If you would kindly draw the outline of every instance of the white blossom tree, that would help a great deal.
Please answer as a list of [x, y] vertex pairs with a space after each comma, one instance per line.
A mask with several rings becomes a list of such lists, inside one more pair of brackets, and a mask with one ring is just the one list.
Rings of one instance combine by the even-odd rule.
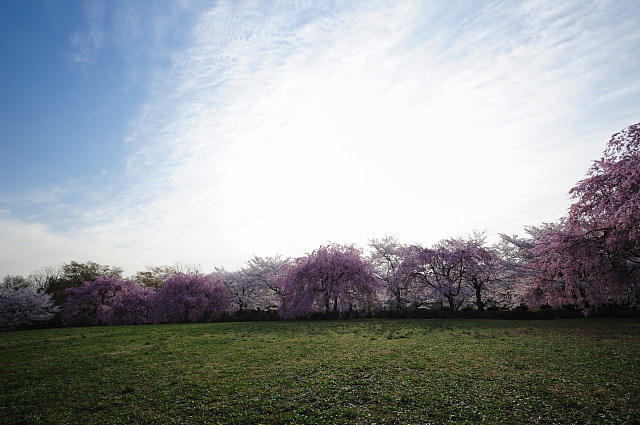
[[25, 328], [36, 325], [41, 325], [45, 324], [54, 317], [59, 310], [54, 304], [51, 295], [43, 292], [40, 292], [33, 288], [29, 287], [25, 288], [8, 288], [2, 291], [0, 295], [0, 329], [9, 330], [13, 330]]

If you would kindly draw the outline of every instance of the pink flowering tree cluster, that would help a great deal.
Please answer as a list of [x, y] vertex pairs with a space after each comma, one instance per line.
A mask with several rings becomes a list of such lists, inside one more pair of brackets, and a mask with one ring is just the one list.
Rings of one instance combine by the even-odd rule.
[[168, 277], [161, 288], [151, 298], [151, 308], [154, 323], [170, 323], [203, 322], [213, 321], [228, 311], [230, 303], [228, 291], [222, 282], [212, 277], [196, 273], [192, 274], [179, 273]]
[[136, 282], [126, 281], [122, 289], [113, 300], [111, 305], [105, 318], [105, 324], [110, 325], [128, 325], [147, 324], [151, 322], [151, 300], [156, 292], [155, 288], [140, 285]]
[[66, 289], [67, 300], [62, 307], [62, 319], [64, 324], [72, 326], [89, 325], [106, 325], [197, 322], [213, 321], [229, 310], [229, 294], [222, 282], [198, 273], [187, 274], [177, 273], [164, 276], [160, 289], [148, 286], [143, 286], [131, 280], [125, 280], [116, 276], [98, 276], [78, 287]]
[[52, 319], [60, 308], [54, 305], [51, 295], [37, 290], [32, 287], [19, 287], [17, 288], [6, 288], [0, 294], [0, 330], [13, 330], [27, 328], [33, 326], [37, 326], [44, 325]]
[[601, 159], [594, 162], [585, 179], [579, 182], [570, 192], [574, 200], [566, 217], [557, 225], [546, 229], [538, 235], [533, 247], [529, 249], [528, 265], [536, 271], [528, 296], [531, 304], [547, 302], [550, 306], [576, 305], [586, 313], [605, 306], [626, 306], [637, 307], [640, 303], [640, 123], [631, 126], [612, 136]]
[[223, 268], [216, 268], [212, 276], [223, 282], [229, 293], [232, 309], [242, 314], [248, 311], [276, 311], [282, 300], [282, 291], [277, 282], [278, 274], [290, 260], [279, 256], [271, 257], [263, 257], [253, 256], [242, 269], [235, 271], [228, 271]]
[[150, 322], [150, 298], [154, 292], [153, 288], [144, 287], [133, 281], [123, 279], [117, 276], [97, 276], [92, 280], [84, 282], [81, 286], [69, 288], [65, 291], [66, 295], [66, 300], [62, 307], [62, 321], [67, 325], [104, 325], [127, 324], [141, 324]]
[[484, 247], [484, 236], [476, 235], [468, 240], [454, 239], [443, 240], [431, 248], [414, 245], [409, 247], [404, 251], [403, 260], [400, 266], [399, 271], [404, 281], [412, 282], [422, 288], [420, 305], [416, 302], [415, 308], [427, 303], [442, 301], [446, 303], [451, 310], [458, 310], [461, 306], [469, 304], [469, 300], [473, 298], [478, 309], [484, 311], [486, 295], [502, 282], [502, 262], [496, 253], [491, 249]]
[[283, 296], [279, 314], [286, 319], [292, 319], [305, 317], [315, 312], [334, 313], [357, 310], [368, 310], [377, 299], [377, 293], [379, 282], [373, 273], [371, 265], [363, 259], [361, 251], [352, 246], [333, 245], [323, 246], [304, 257], [294, 260], [293, 264], [287, 267], [279, 278], [279, 284], [282, 289]]
[[231, 308], [241, 314], [249, 311], [253, 312], [262, 311], [274, 311], [278, 309], [282, 298], [282, 292], [277, 283], [277, 278], [281, 270], [289, 263], [289, 259], [278, 256], [272, 257], [263, 257], [253, 256], [242, 269], [235, 271], [228, 271], [222, 268], [216, 268], [212, 276], [223, 282], [229, 293], [231, 301]]

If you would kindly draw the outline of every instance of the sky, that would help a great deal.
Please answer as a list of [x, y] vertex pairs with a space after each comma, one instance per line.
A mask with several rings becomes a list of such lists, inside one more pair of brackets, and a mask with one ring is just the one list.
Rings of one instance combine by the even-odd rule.
[[197, 264], [204, 270], [241, 268], [253, 255], [297, 257], [329, 243], [354, 244], [366, 249], [368, 240], [394, 234], [402, 243], [429, 245], [448, 237], [465, 237], [478, 230], [494, 241], [499, 233], [523, 234], [525, 226], [560, 220], [571, 203], [568, 192], [602, 154], [611, 135], [640, 120], [640, 2], [633, 0], [499, 1], [452, 0], [278, 1], [25, 0], [0, 2], [0, 270], [0, 275], [26, 275], [43, 267], [77, 261], [121, 267], [130, 275], [147, 267], [182, 263]]

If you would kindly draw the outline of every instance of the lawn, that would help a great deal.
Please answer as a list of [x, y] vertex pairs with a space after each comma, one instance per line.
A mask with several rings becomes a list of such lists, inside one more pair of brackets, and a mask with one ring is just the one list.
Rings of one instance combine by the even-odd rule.
[[273, 423], [320, 424], [464, 423], [547, 424], [640, 424], [640, 319], [595, 319], [534, 321], [466, 320], [371, 320], [229, 323], [73, 328], [0, 333], [0, 421], [4, 424], [185, 424], [208, 423], [248, 424]]

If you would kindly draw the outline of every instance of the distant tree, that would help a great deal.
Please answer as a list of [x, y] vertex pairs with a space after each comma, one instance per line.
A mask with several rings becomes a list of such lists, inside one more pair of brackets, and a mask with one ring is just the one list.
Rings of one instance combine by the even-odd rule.
[[156, 267], [146, 267], [146, 271], [140, 271], [135, 274], [133, 278], [138, 283], [143, 286], [159, 289], [169, 277], [178, 273], [176, 269], [171, 266], [158, 266]]
[[143, 286], [131, 281], [125, 281], [122, 290], [117, 292], [111, 303], [110, 308], [104, 312], [104, 323], [108, 325], [125, 325], [146, 324], [151, 323], [151, 298], [155, 292], [155, 288]]
[[62, 315], [63, 323], [73, 326], [84, 325], [125, 324], [149, 323], [149, 298], [154, 289], [145, 288], [132, 281], [126, 280], [114, 275], [110, 276], [98, 276], [93, 280], [84, 282], [82, 286], [69, 288], [66, 291], [67, 299], [62, 308]]
[[430, 249], [415, 245], [408, 248], [400, 270], [406, 278], [422, 284], [425, 291], [429, 289], [428, 297], [445, 300], [451, 310], [458, 310], [465, 302], [471, 293], [464, 284], [465, 258], [468, 253], [458, 245], [457, 241], [451, 240], [443, 240]]
[[6, 275], [0, 283], [0, 291], [7, 289], [19, 289], [26, 288], [32, 286], [28, 279], [24, 278], [23, 276], [15, 275]]
[[485, 307], [485, 296], [496, 294], [496, 290], [503, 286], [503, 265], [500, 258], [495, 251], [490, 248], [486, 247], [486, 240], [484, 234], [476, 234], [466, 240], [459, 240], [452, 242], [460, 250], [463, 264], [463, 280], [472, 291], [475, 297], [475, 303], [479, 311], [484, 311]]
[[184, 274], [180, 273], [169, 278], [162, 287], [151, 298], [152, 315], [154, 323], [208, 322], [218, 318], [229, 309], [230, 302], [228, 293], [222, 282], [215, 280], [211, 277], [198, 274]]
[[62, 271], [62, 265], [55, 265], [53, 266], [45, 266], [29, 275], [27, 279], [30, 282], [31, 286], [39, 290], [46, 290], [53, 287], [56, 281], [60, 278]]
[[50, 295], [39, 291], [31, 287], [24, 288], [5, 288], [0, 294], [0, 329], [7, 330], [13, 330], [27, 328], [36, 325], [41, 325], [45, 324], [55, 316], [59, 309], [54, 304]]
[[148, 266], [145, 271], [140, 271], [135, 274], [133, 280], [144, 286], [151, 287], [158, 289], [163, 285], [166, 280], [172, 276], [179, 274], [202, 274], [200, 265], [178, 262], [172, 265], [158, 266], [152, 267]]
[[241, 314], [252, 307], [257, 297], [257, 285], [245, 278], [241, 271], [228, 271], [223, 268], [217, 268], [211, 275], [212, 278], [222, 283], [226, 288], [231, 305], [229, 306], [234, 310]]
[[536, 260], [535, 265], [542, 273], [535, 279], [533, 290], [543, 294], [550, 305], [577, 304], [587, 313], [602, 306], [613, 305], [640, 306], [640, 123], [631, 126], [612, 136], [601, 159], [595, 162], [588, 172], [587, 177], [570, 190], [570, 194], [575, 200], [559, 230], [547, 234], [543, 242], [535, 247]]
[[97, 276], [121, 277], [122, 273], [122, 269], [117, 267], [112, 267], [98, 264], [90, 261], [85, 263], [80, 263], [73, 261], [71, 263], [62, 265], [59, 276], [55, 279], [51, 279], [45, 289], [47, 293], [51, 294], [56, 305], [62, 305], [66, 300], [66, 289], [82, 286], [86, 282], [93, 281]]
[[541, 271], [537, 263], [540, 255], [536, 248], [544, 242], [548, 235], [561, 229], [560, 223], [544, 223], [539, 226], [525, 226], [526, 236], [500, 234], [501, 241], [494, 247], [503, 265], [503, 280], [509, 284], [505, 287], [510, 293], [504, 298], [509, 298], [512, 305], [528, 304], [534, 307], [545, 303], [544, 296], [539, 289], [534, 288], [534, 280], [541, 277]]
[[373, 271], [375, 275], [382, 283], [390, 303], [391, 308], [397, 311], [401, 310], [407, 305], [413, 305], [417, 299], [415, 283], [413, 279], [405, 279], [400, 270], [404, 255], [407, 248], [406, 246], [398, 242], [397, 238], [392, 236], [388, 236], [378, 239], [370, 239], [369, 246], [371, 250], [369, 260], [373, 267]]
[[283, 295], [282, 289], [278, 284], [278, 277], [290, 262], [290, 258], [283, 258], [279, 256], [269, 257], [261, 257], [255, 256], [247, 261], [246, 265], [241, 271], [242, 278], [246, 284], [254, 289], [253, 294], [253, 298], [249, 306], [254, 309], [269, 310], [278, 309], [281, 304]]
[[278, 279], [284, 295], [280, 311], [281, 316], [286, 319], [303, 318], [313, 312], [322, 311], [326, 313], [353, 310], [361, 310], [370, 308], [377, 299], [378, 280], [373, 273], [371, 265], [363, 259], [359, 250], [352, 246], [343, 246], [334, 244], [329, 246], [323, 246], [304, 257], [296, 259], [291, 266], [287, 267], [284, 272]]

